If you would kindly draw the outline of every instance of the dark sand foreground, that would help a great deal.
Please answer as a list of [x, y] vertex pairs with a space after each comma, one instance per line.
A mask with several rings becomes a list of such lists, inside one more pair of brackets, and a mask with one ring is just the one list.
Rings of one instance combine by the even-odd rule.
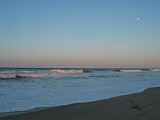
[[45, 109], [28, 112], [19, 114], [20, 113], [17, 113], [13, 115], [13, 113], [9, 113], [7, 117], [2, 117], [3, 113], [1, 116], [0, 120], [160, 120], [160, 87], [156, 87], [158, 88], [152, 88], [148, 89], [141, 93], [139, 93], [128, 95], [117, 97], [112, 98], [110, 99], [97, 101], [95, 102], [84, 103], [68, 105], [64, 106], [56, 107]]

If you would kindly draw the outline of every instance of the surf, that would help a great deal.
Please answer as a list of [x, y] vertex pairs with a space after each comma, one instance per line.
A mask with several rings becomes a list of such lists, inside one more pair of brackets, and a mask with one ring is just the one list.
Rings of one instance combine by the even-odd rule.
[[63, 70], [59, 69], [55, 69], [50, 71], [53, 72], [57, 74], [72, 74], [79, 73], [83, 73], [83, 70]]
[[120, 70], [120, 72], [133, 72], [131, 73], [138, 72], [142, 72], [142, 70], [137, 69], [129, 70], [125, 69], [127, 70]]

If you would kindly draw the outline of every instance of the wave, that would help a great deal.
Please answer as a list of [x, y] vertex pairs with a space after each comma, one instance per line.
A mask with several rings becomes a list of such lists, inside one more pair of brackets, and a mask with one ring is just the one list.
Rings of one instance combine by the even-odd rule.
[[0, 73], [0, 79], [9, 79], [16, 78], [15, 74], [11, 73]]
[[98, 72], [138, 72], [149, 71], [151, 70], [147, 68], [143, 68], [131, 69], [125, 69], [121, 68], [123, 69], [119, 68], [99, 68], [97, 69], [84, 69], [83, 72], [85, 73]]
[[96, 77], [100, 78], [113, 77], [120, 77], [120, 75], [92, 75], [88, 77]]
[[35, 71], [23, 70], [18, 72], [19, 73], [27, 73], [25, 74], [30, 73], [35, 73]]
[[152, 69], [149, 70], [156, 72], [160, 71], [160, 68], [156, 68]]
[[134, 69], [130, 70], [120, 70], [120, 72], [142, 72], [142, 70], [137, 69]]
[[[71, 68], [65, 69], [65, 68], [63, 69], [0, 69], [0, 79], [6, 79], [23, 78], [30, 78], [47, 77], [54, 77], [65, 76], [69, 74], [75, 74], [86, 73], [83, 75], [92, 75], [88, 77], [110, 77], [111, 77], [110, 74], [119, 73], [117, 72], [132, 73], [140, 72], [151, 71], [156, 72], [160, 71], [160, 68], [128, 68], [92, 68], [94, 69], [90, 68], [78, 69]], [[108, 75], [96, 75], [94, 76], [94, 72], [95, 74], [99, 73], [99, 74], [103, 73]], [[117, 77], [119, 76], [111, 76], [113, 77]]]
[[57, 74], [70, 74], [79, 73], [83, 73], [83, 70], [63, 70], [59, 69], [55, 69], [50, 71], [53, 72]]
[[47, 75], [43, 74], [16, 74], [16, 76], [15, 74], [16, 78], [31, 78], [44, 77]]
[[21, 78], [31, 78], [46, 77], [54, 77], [58, 76], [55, 74], [70, 74], [83, 73], [83, 70], [64, 70], [56, 69], [54, 70], [49, 70], [45, 71], [43, 70], [39, 71], [41, 70], [37, 71], [6, 71], [0, 72], [0, 79], [6, 79]]
[[35, 74], [17, 74], [11, 73], [13, 74], [9, 74], [3, 73], [5, 74], [0, 74], [0, 79], [7, 79], [20, 78], [31, 78], [42, 77], [46, 75], [40, 74], [41, 75]]

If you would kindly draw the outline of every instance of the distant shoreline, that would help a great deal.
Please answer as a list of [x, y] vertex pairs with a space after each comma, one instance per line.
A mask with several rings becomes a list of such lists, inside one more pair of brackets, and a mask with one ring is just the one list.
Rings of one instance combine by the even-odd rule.
[[109, 99], [94, 101], [96, 102], [79, 103], [68, 105], [60, 106], [58, 107], [40, 108], [35, 109], [27, 111], [20, 112], [2, 113], [0, 115], [0, 120], [26, 120], [30, 119], [37, 120], [52, 120], [57, 119], [57, 120], [61, 119], [66, 120], [104, 120], [108, 119], [113, 120], [130, 120], [134, 119], [139, 120], [139, 119], [144, 120], [159, 120], [160, 118], [160, 113], [159, 115], [160, 107], [160, 87], [157, 87], [153, 88], [149, 88], [140, 93], [137, 93], [126, 95], [115, 97]]

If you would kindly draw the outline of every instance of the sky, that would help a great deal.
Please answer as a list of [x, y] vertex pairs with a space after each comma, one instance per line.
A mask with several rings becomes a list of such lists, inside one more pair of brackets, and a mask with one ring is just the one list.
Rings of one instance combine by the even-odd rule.
[[102, 67], [106, 68], [111, 67], [160, 67], [160, 13], [159, 15], [160, 7], [160, 0], [0, 0], [0, 67], [74, 67]]

